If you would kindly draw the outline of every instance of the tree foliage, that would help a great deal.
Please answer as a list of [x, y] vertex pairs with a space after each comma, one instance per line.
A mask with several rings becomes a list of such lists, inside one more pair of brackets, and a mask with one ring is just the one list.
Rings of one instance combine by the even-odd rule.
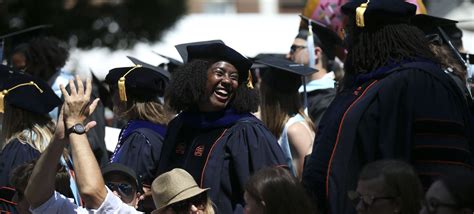
[[185, 12], [186, 4], [186, 0], [0, 0], [0, 35], [37, 25], [46, 24], [50, 24], [54, 26], [47, 30], [47, 34], [68, 42], [70, 46], [84, 48], [89, 48], [99, 46], [103, 46], [115, 49], [127, 48], [139, 41], [149, 41], [151, 42], [159, 40], [164, 31], [172, 26], [180, 17]]

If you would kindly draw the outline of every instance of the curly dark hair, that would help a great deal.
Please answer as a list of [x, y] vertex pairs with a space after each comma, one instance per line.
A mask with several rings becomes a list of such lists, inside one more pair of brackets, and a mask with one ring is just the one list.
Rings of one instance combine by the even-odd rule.
[[48, 81], [60, 68], [64, 66], [66, 62], [69, 57], [69, 53], [68, 49], [64, 43], [57, 39], [52, 37], [40, 37], [32, 40], [28, 43], [28, 48], [26, 52], [26, 69], [25, 71], [31, 74], [44, 80], [44, 81]]
[[[198, 103], [204, 99], [207, 80], [207, 70], [218, 60], [208, 60], [196, 59], [178, 68], [172, 75], [170, 83], [165, 94], [165, 100], [168, 104], [167, 105], [173, 110], [178, 113], [182, 111], [198, 111]], [[257, 90], [248, 88], [245, 81], [239, 79], [239, 85], [235, 93], [235, 96], [228, 105], [239, 113], [248, 112], [255, 112], [258, 110], [259, 100], [259, 96]]]
[[403, 23], [390, 24], [384, 25], [368, 26], [361, 28], [355, 26], [354, 18], [349, 17], [350, 20], [347, 27], [348, 35], [346, 39], [346, 44], [348, 47], [348, 52], [344, 68], [347, 74], [351, 76], [363, 73], [368, 73], [388, 63], [395, 63], [416, 58], [422, 58], [431, 60], [437, 62], [436, 58], [429, 48], [427, 39], [424, 36], [423, 32], [414, 26]]

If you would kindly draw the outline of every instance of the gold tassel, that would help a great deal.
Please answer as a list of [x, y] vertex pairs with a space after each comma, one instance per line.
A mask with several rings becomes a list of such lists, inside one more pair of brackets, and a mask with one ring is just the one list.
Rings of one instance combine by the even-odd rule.
[[371, 0], [369, 0], [365, 3], [363, 3], [358, 7], [356, 9], [356, 25], [359, 27], [365, 27], [364, 14], [367, 8], [367, 6], [370, 1]]
[[251, 89], [254, 89], [252, 81], [253, 81], [252, 75], [250, 69], [248, 72], [247, 85], [247, 87]]
[[121, 77], [118, 82], [118, 86], [120, 99], [122, 102], [126, 102], [127, 100], [126, 90], [125, 83], [125, 78], [123, 77]]
[[5, 96], [8, 92], [8, 90], [2, 90], [4, 91], [0, 92], [0, 113], [4, 113], [4, 98]]
[[10, 91], [20, 87], [25, 86], [31, 85], [36, 87], [39, 91], [41, 93], [43, 93], [43, 91], [37, 84], [32, 81], [29, 82], [25, 83], [23, 83], [19, 84], [9, 89], [7, 89], [3, 90], [0, 94], [0, 113], [4, 113], [4, 99], [5, 97], [9, 92]]
[[125, 73], [118, 81], [118, 87], [120, 100], [123, 102], [126, 102], [127, 100], [126, 88], [125, 83], [125, 77], [132, 71], [137, 68], [141, 67], [141, 65], [136, 65]]

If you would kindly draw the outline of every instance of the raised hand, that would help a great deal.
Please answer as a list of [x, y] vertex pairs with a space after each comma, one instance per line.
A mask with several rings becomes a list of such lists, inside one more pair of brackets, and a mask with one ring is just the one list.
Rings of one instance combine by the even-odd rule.
[[[62, 135], [64, 137], [65, 127], [70, 127], [78, 123], [84, 123], [87, 117], [91, 115], [95, 109], [99, 101], [98, 97], [92, 102], [90, 102], [90, 98], [92, 87], [91, 79], [89, 77], [86, 81], [86, 85], [85, 90], [82, 82], [76, 74], [76, 84], [73, 80], [69, 80], [69, 84], [71, 93], [69, 94], [65, 89], [64, 85], [60, 85], [61, 90], [65, 101], [58, 122], [57, 133], [57, 137], [60, 137], [62, 131]], [[95, 126], [96, 125], [95, 121], [91, 121], [85, 125], [86, 131]], [[60, 124], [62, 120], [64, 124]], [[61, 116], [63, 117], [61, 120]]]

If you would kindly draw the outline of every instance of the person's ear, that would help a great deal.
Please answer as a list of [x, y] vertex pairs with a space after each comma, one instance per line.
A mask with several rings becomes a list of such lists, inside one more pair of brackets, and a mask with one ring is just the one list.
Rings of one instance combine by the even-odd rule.
[[321, 57], [322, 53], [322, 49], [319, 47], [315, 47], [314, 51], [315, 53], [316, 59], [319, 59]]
[[320, 63], [319, 60], [320, 59], [322, 59], [322, 50], [321, 48], [317, 46], [317, 48], [316, 46], [314, 50], [315, 54], [315, 62], [316, 64]]

